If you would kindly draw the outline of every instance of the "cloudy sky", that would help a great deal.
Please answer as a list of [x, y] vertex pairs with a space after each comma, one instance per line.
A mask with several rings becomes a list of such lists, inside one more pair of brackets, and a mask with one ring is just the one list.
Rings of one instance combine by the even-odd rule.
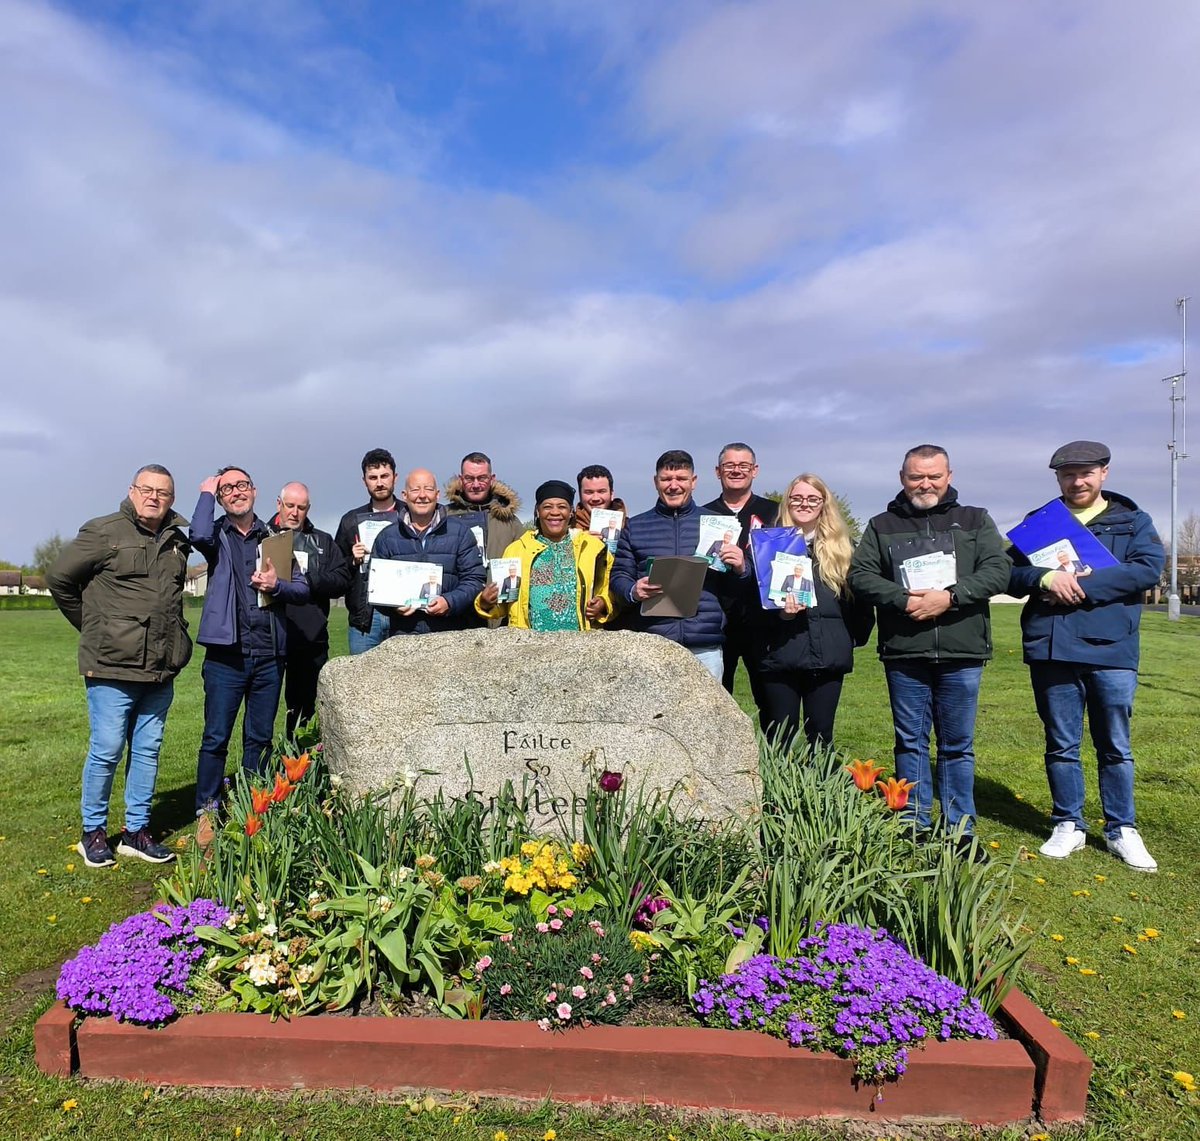
[[[1054, 494], [1046, 460], [1057, 444], [1078, 437], [1106, 440], [1116, 452], [1108, 486], [1131, 495], [1169, 527], [1169, 376], [1180, 371], [1180, 298], [1195, 289], [1198, 327], [1200, 17], [1192, 0], [1070, 0], [1000, 3], [809, 0], [323, 0], [0, 0], [0, 337], [2, 373], [0, 558], [27, 561], [36, 542], [115, 507], [139, 463], [161, 461], [175, 472], [184, 515], [203, 477], [228, 462], [248, 466], [269, 509], [285, 479], [308, 481], [321, 526], [364, 499], [358, 461], [374, 445], [447, 478], [465, 451], [482, 448], [527, 500], [538, 482], [603, 461], [634, 508], [649, 507], [654, 457], [669, 446], [696, 454], [704, 499], [717, 491], [712, 469], [720, 444], [742, 438], [759, 450], [763, 491], [814, 469], [870, 516], [894, 494], [902, 451], [927, 440], [949, 448], [960, 493], [1007, 525]], [[1181, 512], [1200, 507], [1200, 455], [1182, 465]]]

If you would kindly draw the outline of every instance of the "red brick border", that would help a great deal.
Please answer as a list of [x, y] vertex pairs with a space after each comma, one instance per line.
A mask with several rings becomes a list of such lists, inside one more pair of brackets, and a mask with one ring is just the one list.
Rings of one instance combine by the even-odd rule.
[[60, 1003], [47, 1012], [35, 1027], [37, 1065], [47, 1073], [70, 1074], [73, 1060], [81, 1076], [194, 1086], [276, 1088], [365, 1088], [380, 1091], [432, 1089], [475, 1092], [481, 1095], [565, 1101], [648, 1103], [774, 1114], [791, 1118], [816, 1116], [957, 1118], [978, 1125], [1027, 1120], [1038, 1106], [1045, 1120], [1080, 1120], [1084, 1115], [1090, 1061], [1022, 995], [1014, 992], [1003, 1006], [1015, 1037], [1004, 1041], [934, 1043], [912, 1053], [904, 1079], [884, 1087], [881, 1102], [872, 1087], [854, 1085], [849, 1061], [788, 1046], [779, 1040], [748, 1032], [698, 1028], [596, 1027], [549, 1034], [528, 1023], [466, 1022], [454, 1020], [320, 1017], [274, 1022], [258, 1015], [214, 1014], [185, 1016], [165, 1028], [149, 1030], [101, 1018], [76, 1019]]

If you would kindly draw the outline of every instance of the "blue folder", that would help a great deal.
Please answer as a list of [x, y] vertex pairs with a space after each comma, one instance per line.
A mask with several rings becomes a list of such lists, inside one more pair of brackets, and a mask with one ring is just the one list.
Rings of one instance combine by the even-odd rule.
[[805, 555], [807, 551], [803, 533], [796, 528], [788, 527], [754, 528], [749, 532], [752, 560], [762, 607], [769, 610], [783, 609], [779, 604], [769, 598], [772, 560], [778, 555]]
[[1007, 537], [1018, 550], [1028, 558], [1035, 552], [1051, 547], [1063, 540], [1068, 540], [1076, 552], [1079, 561], [1089, 568], [1098, 569], [1118, 565], [1118, 560], [1094, 535], [1073, 516], [1062, 500], [1056, 498], [1034, 512], [1007, 533]]

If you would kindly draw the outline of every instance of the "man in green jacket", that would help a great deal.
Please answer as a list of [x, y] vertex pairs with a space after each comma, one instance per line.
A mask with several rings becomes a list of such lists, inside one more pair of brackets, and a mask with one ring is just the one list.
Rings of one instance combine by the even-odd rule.
[[984, 509], [959, 504], [945, 449], [928, 443], [908, 450], [900, 472], [902, 489], [884, 512], [871, 519], [851, 563], [850, 584], [856, 598], [877, 607], [878, 651], [884, 665], [894, 725], [896, 774], [915, 785], [915, 802], [910, 809], [919, 832], [928, 833], [932, 824], [933, 777], [930, 753], [931, 728], [937, 735], [937, 792], [942, 824], [976, 860], [983, 855], [970, 839], [974, 829], [974, 731], [983, 665], [992, 655], [989, 598], [1006, 589], [1011, 565], [996, 525]]
[[115, 851], [159, 864], [173, 860], [173, 853], [150, 836], [149, 818], [167, 712], [172, 701], [174, 677], [187, 665], [192, 648], [181, 606], [189, 546], [184, 530], [188, 522], [172, 510], [175, 484], [168, 469], [152, 463], [139, 469], [118, 511], [86, 522], [60, 555], [46, 578], [51, 592], [62, 614], [80, 631], [78, 659], [87, 694], [91, 738], [81, 780], [83, 829], [78, 849], [88, 867], [106, 867], [116, 863], [107, 833], [109, 798], [117, 766], [126, 754], [125, 823]]

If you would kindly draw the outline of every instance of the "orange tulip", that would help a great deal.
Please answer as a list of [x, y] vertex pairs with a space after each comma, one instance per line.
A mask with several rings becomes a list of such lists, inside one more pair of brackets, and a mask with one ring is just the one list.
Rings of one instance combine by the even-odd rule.
[[915, 787], [915, 783], [902, 779], [892, 777], [885, 782], [876, 782], [883, 793], [887, 806], [893, 810], [903, 809], [907, 805], [911, 789]]
[[872, 790], [878, 778], [884, 770], [875, 764], [872, 759], [864, 760], [855, 759], [846, 769], [852, 776], [857, 787], [864, 792]]
[[247, 836], [252, 837], [262, 828], [263, 822], [260, 816], [251, 813], [246, 817], [245, 830]]
[[270, 790], [251, 787], [252, 809], [253, 814], [261, 816], [270, 808], [272, 801]]
[[273, 803], [282, 803], [294, 789], [295, 785], [287, 781], [282, 774], [276, 774], [275, 785], [270, 794], [270, 798]]
[[310, 755], [306, 752], [298, 758], [283, 756], [282, 761], [288, 780], [293, 783], [298, 782], [305, 774], [310, 764]]

